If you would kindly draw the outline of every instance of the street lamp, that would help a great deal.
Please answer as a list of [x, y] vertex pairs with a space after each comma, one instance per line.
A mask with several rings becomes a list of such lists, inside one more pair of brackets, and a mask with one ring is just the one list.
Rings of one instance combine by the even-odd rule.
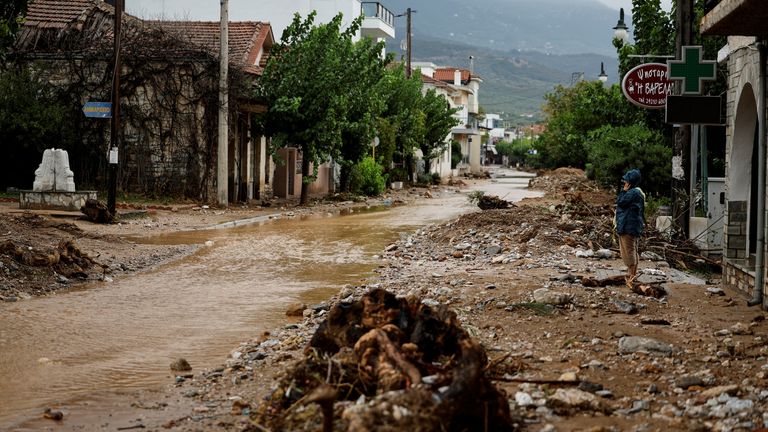
[[620, 14], [619, 19], [616, 26], [613, 27], [614, 31], [614, 39], [621, 40], [622, 44], [626, 44], [629, 38], [628, 29], [627, 25], [625, 24], [624, 17], [624, 9], [620, 7]]
[[605, 83], [607, 81], [608, 77], [604, 69], [604, 64], [605, 63], [601, 62], [601, 70], [599, 75], [598, 78], [602, 83]]

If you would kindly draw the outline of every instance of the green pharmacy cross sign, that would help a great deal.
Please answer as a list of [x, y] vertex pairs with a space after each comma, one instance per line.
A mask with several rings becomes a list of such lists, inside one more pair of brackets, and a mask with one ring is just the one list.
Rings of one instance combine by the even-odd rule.
[[701, 94], [703, 80], [716, 80], [716, 61], [702, 61], [703, 54], [703, 50], [702, 46], [682, 46], [682, 60], [667, 60], [669, 80], [682, 80], [682, 94]]

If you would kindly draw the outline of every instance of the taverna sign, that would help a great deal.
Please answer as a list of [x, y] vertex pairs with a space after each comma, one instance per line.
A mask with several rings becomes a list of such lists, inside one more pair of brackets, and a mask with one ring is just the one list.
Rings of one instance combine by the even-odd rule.
[[673, 82], [668, 79], [668, 65], [660, 63], [646, 63], [635, 67], [625, 74], [621, 85], [623, 93], [628, 100], [639, 107], [650, 109], [660, 109], [666, 107], [667, 95], [672, 94], [673, 86]]

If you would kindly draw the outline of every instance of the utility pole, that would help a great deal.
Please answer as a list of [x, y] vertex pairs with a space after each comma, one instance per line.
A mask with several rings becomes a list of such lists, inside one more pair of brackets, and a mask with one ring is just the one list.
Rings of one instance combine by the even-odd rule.
[[410, 78], [412, 73], [411, 71], [412, 55], [412, 9], [408, 7], [406, 12], [407, 16], [407, 36], [406, 34], [407, 52], [406, 77]]
[[[688, 208], [691, 204], [689, 193], [692, 180], [690, 163], [691, 143], [691, 125], [685, 124], [676, 128], [673, 156], [673, 177], [672, 184], [673, 216], [683, 238], [687, 240], [689, 232], [689, 213]], [[675, 38], [676, 55], [678, 59], [682, 59], [682, 47], [693, 45], [694, 37], [694, 15], [693, 0], [677, 0], [676, 21], [678, 30]], [[676, 86], [677, 93], [681, 95], [681, 85], [679, 82]], [[676, 167], [677, 163], [681, 164]]]
[[114, 67], [113, 78], [111, 112], [111, 128], [110, 149], [108, 157], [109, 172], [108, 177], [108, 193], [107, 206], [110, 213], [114, 219], [116, 213], [116, 192], [118, 161], [120, 118], [120, 95], [119, 91], [120, 85], [121, 63], [121, 29], [123, 6], [123, 0], [115, 0], [114, 5]]
[[218, 140], [217, 167], [217, 196], [219, 205], [228, 206], [228, 200], [228, 98], [228, 0], [220, 0], [221, 9], [220, 14], [220, 69], [219, 92]]

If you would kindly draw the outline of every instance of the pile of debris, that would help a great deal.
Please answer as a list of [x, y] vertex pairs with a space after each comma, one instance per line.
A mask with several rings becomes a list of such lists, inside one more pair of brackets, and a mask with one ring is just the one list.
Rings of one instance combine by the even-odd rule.
[[519, 429], [510, 412], [506, 394], [495, 387], [486, 375], [489, 365], [485, 349], [472, 339], [458, 323], [455, 313], [443, 305], [428, 306], [416, 297], [402, 298], [382, 289], [373, 289], [358, 300], [347, 299], [333, 306], [305, 349], [304, 358], [289, 369], [269, 398], [252, 416], [252, 421], [271, 430], [317, 430], [323, 424], [323, 430], [365, 431], [369, 430], [450, 431], [479, 430], [511, 431]]

